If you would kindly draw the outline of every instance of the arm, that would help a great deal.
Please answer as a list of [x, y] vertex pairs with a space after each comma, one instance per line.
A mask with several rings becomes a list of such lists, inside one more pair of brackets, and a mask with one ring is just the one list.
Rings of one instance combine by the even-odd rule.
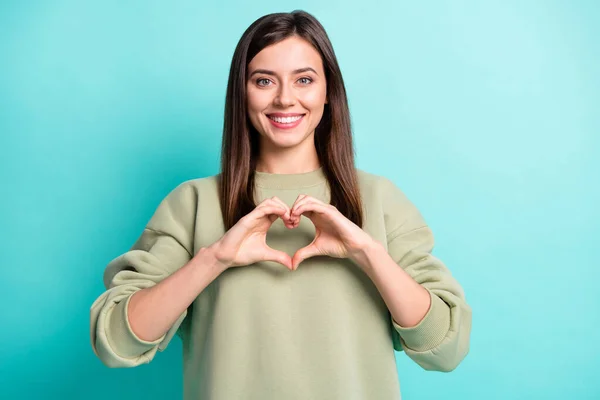
[[179, 316], [183, 314], [198, 295], [225, 270], [224, 266], [217, 261], [212, 248], [202, 248], [194, 258], [184, 266], [154, 286], [134, 292], [125, 302], [123, 309], [126, 315], [122, 320], [129, 323], [128, 331], [132, 336], [136, 336], [142, 342], [149, 342], [160, 343], [170, 328], [176, 323]]
[[468, 353], [471, 327], [471, 309], [466, 301], [463, 290], [443, 262], [431, 254], [434, 246], [434, 237], [419, 211], [394, 184], [386, 180], [386, 220], [388, 225], [395, 228], [388, 230], [387, 238], [387, 252], [382, 244], [376, 244], [368, 248], [363, 255], [361, 263], [377, 287], [390, 311], [393, 328], [394, 346], [396, 350], [404, 350], [407, 355], [426, 370], [449, 371], [455, 369]]
[[158, 350], [164, 350], [179, 328], [187, 314], [187, 308], [193, 300], [218, 274], [219, 269], [213, 262], [210, 252], [202, 250], [192, 259], [193, 242], [197, 196], [193, 187], [183, 184], [174, 189], [160, 204], [139, 238], [130, 250], [110, 262], [104, 272], [104, 283], [107, 290], [98, 297], [91, 306], [90, 315], [91, 344], [95, 353], [106, 366], [113, 367], [131, 367], [150, 362]]
[[398, 264], [391, 257], [382, 244], [374, 240], [371, 245], [364, 247], [359, 257], [359, 264], [376, 286], [388, 308], [395, 324], [400, 325], [406, 328], [415, 326], [421, 321], [430, 309], [432, 302], [430, 292], [417, 282], [403, 268], [398, 268]]

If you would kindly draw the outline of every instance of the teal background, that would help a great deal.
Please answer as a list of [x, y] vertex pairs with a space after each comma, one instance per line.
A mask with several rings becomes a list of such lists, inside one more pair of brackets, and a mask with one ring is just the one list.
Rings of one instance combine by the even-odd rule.
[[101, 291], [104, 265], [131, 246], [161, 199], [181, 181], [217, 173], [226, 83], [233, 48], [248, 25], [266, 13], [303, 9], [314, 14], [326, 27], [339, 59], [350, 99], [359, 168], [392, 178], [418, 206], [436, 234], [436, 255], [443, 259], [464, 287], [473, 311], [471, 350], [464, 362], [451, 374], [423, 371], [402, 353], [397, 354], [403, 399], [600, 399], [600, 319], [598, 247], [600, 235], [599, 151], [600, 147], [600, 3], [593, 1], [294, 1], [61, 1], [3, 1], [0, 5], [0, 176], [1, 180], [0, 397], [4, 399], [173, 399], [181, 397], [181, 343], [177, 339], [150, 364], [131, 369], [107, 369], [93, 354], [89, 341], [89, 307]]

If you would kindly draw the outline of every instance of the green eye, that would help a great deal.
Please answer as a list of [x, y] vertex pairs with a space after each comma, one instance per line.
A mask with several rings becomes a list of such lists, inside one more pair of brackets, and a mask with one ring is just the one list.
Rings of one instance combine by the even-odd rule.
[[264, 86], [266, 85], [261, 85], [260, 81], [261, 82], [262, 81], [266, 81], [268, 82], [269, 80], [265, 78], [260, 78], [256, 80], [256, 83], [260, 86]]
[[[307, 77], [303, 77], [298, 79], [298, 81], [302, 84], [307, 85], [313, 82], [312, 78]], [[266, 78], [260, 78], [256, 80], [256, 84], [259, 86], [268, 86], [268, 84], [267, 83], [263, 84], [262, 82], [270, 82], [270, 80]]]

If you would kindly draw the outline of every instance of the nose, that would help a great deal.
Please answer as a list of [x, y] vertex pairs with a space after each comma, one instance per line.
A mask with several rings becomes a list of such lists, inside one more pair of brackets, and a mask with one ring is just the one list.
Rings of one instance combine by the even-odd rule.
[[280, 87], [274, 100], [275, 104], [281, 107], [288, 107], [294, 105], [296, 100], [293, 90], [287, 84], [283, 83], [280, 86]]

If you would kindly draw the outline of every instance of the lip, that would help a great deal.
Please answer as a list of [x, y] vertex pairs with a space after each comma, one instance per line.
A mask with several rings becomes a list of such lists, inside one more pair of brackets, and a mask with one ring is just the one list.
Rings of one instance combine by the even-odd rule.
[[289, 117], [300, 116], [306, 114], [304, 113], [287, 113], [275, 112], [277, 113], [272, 113], [266, 114], [267, 116], [282, 117], [282, 118]]
[[[266, 114], [268, 119], [273, 126], [279, 129], [287, 130], [292, 129], [299, 125], [303, 121], [305, 114], [299, 113], [273, 113], [271, 114]], [[281, 117], [285, 117], [302, 116], [297, 121], [288, 124], [284, 123], [279, 123], [268, 117], [270, 116]]]

